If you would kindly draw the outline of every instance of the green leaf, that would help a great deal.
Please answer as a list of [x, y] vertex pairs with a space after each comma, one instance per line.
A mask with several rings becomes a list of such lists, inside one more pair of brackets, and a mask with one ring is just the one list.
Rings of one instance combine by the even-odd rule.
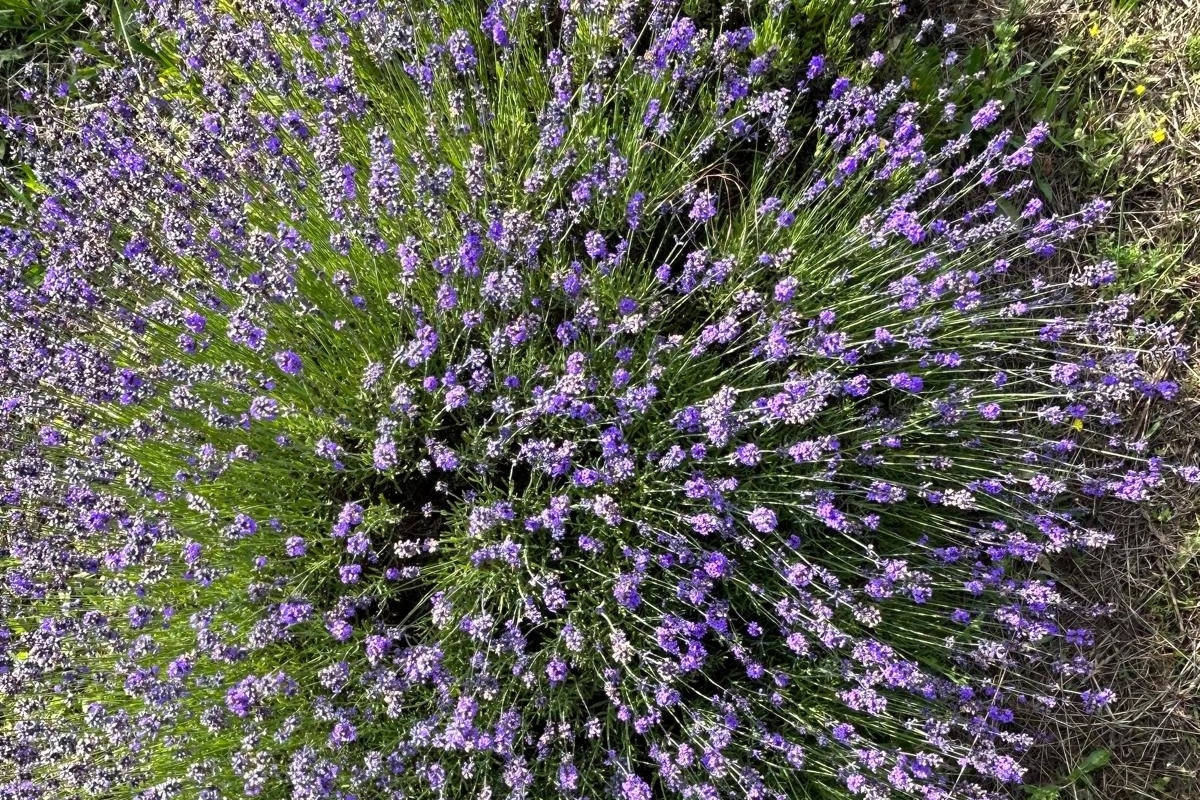
[[1071, 773], [1072, 780], [1097, 770], [1109, 763], [1112, 755], [1111, 751], [1106, 749], [1101, 748], [1092, 751], [1086, 756], [1082, 760]]
[[1046, 199], [1053, 203], [1054, 201], [1054, 193], [1047, 179], [1040, 173], [1035, 174], [1035, 181], [1040, 191]]
[[1056, 62], [1078, 49], [1076, 46], [1063, 44], [1056, 48], [1041, 64], [1042, 69]]
[[1026, 62], [1012, 72], [1006, 83], [1011, 84], [1018, 82], [1033, 72], [1036, 66], [1033, 62]]

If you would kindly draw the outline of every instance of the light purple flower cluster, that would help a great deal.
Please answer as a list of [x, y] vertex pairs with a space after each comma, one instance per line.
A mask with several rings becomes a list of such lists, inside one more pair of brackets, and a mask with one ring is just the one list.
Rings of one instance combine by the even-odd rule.
[[1111, 264], [1059, 281], [1043, 260], [1098, 222], [1104, 203], [1058, 218], [1037, 203], [1024, 170], [1047, 131], [991, 133], [1003, 107], [993, 101], [955, 125], [952, 85], [934, 107], [911, 101], [907, 79], [875, 85], [876, 57], [851, 78], [781, 35], [763, 8], [694, 14], [678, 2], [244, 2], [149, 0], [142, 24], [163, 58], [99, 67], [38, 125], [10, 121], [33, 175], [30, 203], [7, 205], [0, 233], [0, 581], [0, 797], [348, 797], [787, 798], [802, 796], [999, 800], [1024, 778], [1034, 718], [1068, 704], [1096, 714], [1118, 699], [1089, 681], [1087, 609], [1030, 567], [1046, 557], [1104, 545], [1110, 535], [1086, 511], [1094, 498], [1145, 503], [1169, 480], [1200, 481], [1197, 467], [1171, 465], [1122, 431], [1129, 408], [1177, 395], [1161, 374], [1186, 355], [1172, 327], [1137, 318], [1131, 297], [1111, 293]]

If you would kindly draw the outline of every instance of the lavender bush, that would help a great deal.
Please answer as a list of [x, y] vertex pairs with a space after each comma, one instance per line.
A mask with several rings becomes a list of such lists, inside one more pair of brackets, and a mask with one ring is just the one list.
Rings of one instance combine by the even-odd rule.
[[1065, 704], [1099, 712], [1113, 697], [1090, 679], [1088, 615], [1046, 572], [1053, 560], [1108, 541], [1091, 514], [1100, 497], [1140, 504], [1166, 480], [1198, 480], [1196, 468], [1168, 465], [1122, 431], [1130, 410], [1177, 393], [1162, 371], [1185, 356], [1172, 329], [1135, 319], [1130, 296], [1111, 296], [1109, 263], [1064, 276], [1045, 267], [1108, 211], [1100, 199], [1064, 219], [1045, 214], [1025, 173], [1047, 129], [995, 130], [1000, 106], [955, 107], [971, 76], [952, 73], [935, 103], [916, 103], [907, 78], [886, 79], [884, 57], [849, 58], [892, 11], [868, 3], [819, 6], [847, 47], [836, 63], [805, 50], [809, 5], [642, 0], [446, 2], [152, 0], [141, 22], [156, 59], [112, 52], [33, 126], [6, 114], [0, 122], [23, 146], [25, 200], [5, 207], [0, 333], [0, 413], [3, 417], [0, 798], [697, 798], [1002, 798], [1016, 793], [1043, 718]]

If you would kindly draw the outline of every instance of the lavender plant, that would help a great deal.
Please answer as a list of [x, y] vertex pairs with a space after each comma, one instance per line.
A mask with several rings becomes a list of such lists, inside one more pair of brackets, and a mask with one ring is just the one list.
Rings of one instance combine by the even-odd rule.
[[[1170, 466], [1124, 432], [1129, 411], [1178, 392], [1162, 371], [1186, 355], [1172, 328], [1135, 319], [1132, 297], [1108, 295], [1109, 263], [1065, 277], [1045, 267], [1108, 212], [1101, 199], [1062, 219], [1045, 213], [1025, 173], [1047, 129], [995, 130], [1000, 105], [954, 106], [970, 75], [950, 75], [937, 103], [914, 102], [908, 79], [885, 80], [881, 55], [844, 70], [802, 48], [800, 5], [627, 0], [450, 2], [151, 0], [141, 22], [159, 59], [102, 63], [35, 127], [7, 114], [0, 121], [23, 144], [28, 202], [4, 208], [0, 349], [4, 593], [0, 595], [0, 798], [668, 798], [1004, 798], [1020, 784], [1042, 718], [1063, 704], [1100, 711], [1113, 697], [1090, 679], [1088, 616], [1046, 573], [1049, 563], [1109, 540], [1091, 512], [1101, 497], [1140, 504], [1168, 479], [1198, 480], [1197, 468]], [[824, 11], [853, 37], [890, 12], [886, 5], [830, 3]]]

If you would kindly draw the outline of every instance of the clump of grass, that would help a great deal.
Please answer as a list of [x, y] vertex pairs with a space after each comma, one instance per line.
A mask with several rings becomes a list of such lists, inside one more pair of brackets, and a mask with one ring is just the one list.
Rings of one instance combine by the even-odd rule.
[[[30, 117], [37, 115], [39, 97], [48, 96], [69, 77], [72, 70], [70, 62], [75, 49], [93, 39], [103, 16], [98, 8], [90, 8], [91, 14], [85, 13], [85, 3], [81, 0], [9, 0], [0, 9], [0, 109]], [[10, 139], [7, 131], [0, 127], [0, 165], [11, 166], [13, 162]], [[20, 192], [19, 186], [5, 181], [4, 188], [9, 192]]]
[[62, 78], [62, 69], [72, 49], [87, 37], [89, 28], [96, 22], [84, 13], [85, 3], [80, 0], [9, 0], [0, 11], [0, 78], [3, 82], [3, 92], [0, 96], [0, 107], [29, 110], [29, 102], [25, 94], [35, 88], [44, 93]]
[[1184, 56], [1186, 64], [1190, 71], [1195, 72], [1200, 72], [1200, 32], [1194, 32], [1189, 34], [1185, 42]]

